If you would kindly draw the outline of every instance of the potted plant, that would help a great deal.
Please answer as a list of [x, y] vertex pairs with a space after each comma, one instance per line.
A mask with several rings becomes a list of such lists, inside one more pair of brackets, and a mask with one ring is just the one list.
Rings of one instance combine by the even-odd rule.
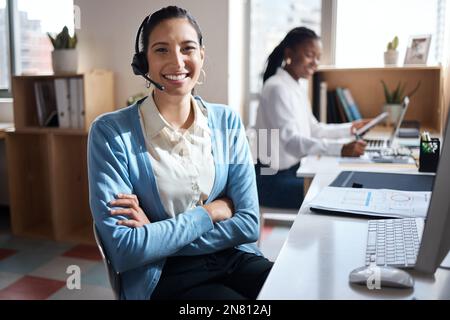
[[419, 81], [415, 87], [410, 91], [406, 94], [404, 94], [407, 83], [403, 83], [400, 80], [396, 87], [393, 91], [389, 90], [389, 89], [385, 81], [381, 80], [383, 87], [385, 98], [385, 104], [382, 111], [388, 112], [389, 116], [387, 122], [392, 125], [397, 124], [398, 120], [401, 113], [401, 105], [405, 97], [407, 96], [410, 98], [415, 94], [421, 85], [421, 81]]
[[52, 60], [53, 70], [55, 74], [61, 74], [76, 73], [78, 68], [78, 55], [76, 49], [77, 41], [77, 37], [75, 33], [73, 37], [70, 37], [68, 29], [65, 25], [61, 32], [54, 37], [49, 33], [47, 34], [54, 48], [54, 51], [52, 51]]
[[384, 59], [385, 65], [397, 65], [398, 59], [398, 54], [399, 56], [397, 49], [399, 43], [399, 39], [396, 35], [392, 41], [388, 43], [387, 50], [384, 54]]

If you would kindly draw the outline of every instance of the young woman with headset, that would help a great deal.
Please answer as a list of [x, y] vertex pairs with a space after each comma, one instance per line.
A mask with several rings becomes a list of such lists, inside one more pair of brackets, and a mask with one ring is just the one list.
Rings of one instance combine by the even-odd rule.
[[307, 155], [324, 155], [356, 157], [363, 154], [366, 145], [364, 141], [360, 140], [344, 144], [333, 139], [340, 138], [350, 138], [355, 130], [365, 125], [370, 120], [364, 120], [343, 124], [321, 124], [316, 120], [311, 111], [307, 89], [308, 81], [317, 69], [321, 53], [321, 46], [320, 39], [315, 32], [304, 27], [298, 27], [291, 30], [269, 56], [263, 78], [264, 83], [257, 115], [256, 130], [264, 129], [268, 132], [267, 142], [272, 141], [271, 130], [278, 132], [277, 145], [270, 146], [272, 151], [279, 154], [270, 156], [274, 161], [264, 163], [262, 156], [255, 167], [257, 175], [257, 184], [261, 205], [280, 208], [299, 208], [303, 200], [303, 179], [296, 177], [296, 172], [299, 167], [301, 158]]
[[[259, 234], [259, 211], [254, 169], [242, 122], [237, 114], [226, 106], [206, 102], [191, 93], [199, 78], [205, 55], [202, 34], [196, 20], [185, 10], [171, 5], [148, 16], [139, 28], [132, 66], [135, 73], [143, 76], [155, 86], [147, 97], [124, 109], [103, 115], [94, 121], [89, 132], [88, 151], [88, 162], [90, 205], [98, 232], [115, 271], [119, 273], [122, 286], [120, 297], [126, 299], [255, 299], [272, 266], [271, 262], [264, 258], [254, 244]], [[139, 51], [139, 40], [143, 49]]]

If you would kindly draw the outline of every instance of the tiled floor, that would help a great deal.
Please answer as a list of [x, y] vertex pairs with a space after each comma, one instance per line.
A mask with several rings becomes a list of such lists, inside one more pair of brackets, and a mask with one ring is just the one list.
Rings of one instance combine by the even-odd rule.
[[269, 225], [271, 226], [264, 227], [261, 236], [260, 245], [260, 249], [266, 258], [267, 258], [271, 261], [275, 261], [287, 237], [290, 227], [285, 225], [281, 226], [277, 226]]
[[[43, 240], [27, 239], [11, 235], [9, 229], [5, 215], [0, 215], [0, 299], [62, 299], [66, 300], [77, 299], [114, 299], [101, 257], [95, 246], [70, 244]], [[262, 251], [267, 258], [274, 262], [290, 228], [269, 226], [263, 230], [260, 246]], [[80, 289], [74, 289], [70, 290], [66, 284], [71, 274], [67, 272], [68, 266], [77, 265], [80, 269]]]
[[[26, 239], [12, 236], [8, 233], [2, 233], [0, 237], [0, 299], [63, 299], [67, 300], [74, 299], [114, 299], [111, 291], [104, 266], [100, 256], [95, 246], [77, 245], [47, 241]], [[68, 271], [68, 266], [78, 266], [80, 271], [80, 289], [68, 289], [66, 282], [71, 280], [72, 273]]]

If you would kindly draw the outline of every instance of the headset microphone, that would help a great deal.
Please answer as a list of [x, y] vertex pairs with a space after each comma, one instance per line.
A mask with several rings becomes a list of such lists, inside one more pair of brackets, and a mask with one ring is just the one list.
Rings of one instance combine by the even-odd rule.
[[162, 85], [156, 82], [151, 79], [146, 75], [142, 75], [145, 79], [151, 83], [158, 89], [162, 91], [166, 90], [164, 89], [166, 88]]
[[148, 70], [148, 63], [147, 58], [145, 52], [139, 51], [139, 43], [140, 35], [144, 25], [150, 17], [148, 15], [140, 26], [136, 37], [135, 48], [135, 53], [131, 64], [133, 71], [135, 75], [139, 75], [143, 77], [148, 81], [153, 84], [156, 88], [162, 91], [165, 90], [165, 87], [149, 78], [147, 74]]
[[[162, 85], [149, 78], [147, 74], [141, 71], [144, 70], [138, 66], [140, 65], [137, 63], [141, 63], [142, 61], [135, 63], [135, 60], [138, 55], [144, 53], [142, 52], [139, 53], [134, 55], [136, 56], [133, 58], [133, 62], [131, 65], [133, 69], [135, 75], [139, 75], [151, 83], [158, 89], [162, 91], [166, 90], [164, 89], [166, 88]], [[144, 56], [145, 62], [147, 65], [146, 59]]]
[[145, 75], [143, 75], [144, 78], [151, 83], [158, 89], [162, 91], [166, 90], [164, 89], [166, 88], [162, 85], [154, 81], [147, 76]]

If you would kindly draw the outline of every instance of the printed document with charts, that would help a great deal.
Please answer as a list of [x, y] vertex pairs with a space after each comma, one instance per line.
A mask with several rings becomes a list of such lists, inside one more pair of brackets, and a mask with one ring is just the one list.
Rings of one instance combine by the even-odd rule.
[[388, 217], [409, 218], [425, 218], [427, 213], [428, 208], [431, 195], [431, 192], [414, 192], [385, 189], [346, 188], [340, 187], [326, 187], [314, 198], [310, 204], [311, 209], [331, 211], [355, 214], [364, 215]]

